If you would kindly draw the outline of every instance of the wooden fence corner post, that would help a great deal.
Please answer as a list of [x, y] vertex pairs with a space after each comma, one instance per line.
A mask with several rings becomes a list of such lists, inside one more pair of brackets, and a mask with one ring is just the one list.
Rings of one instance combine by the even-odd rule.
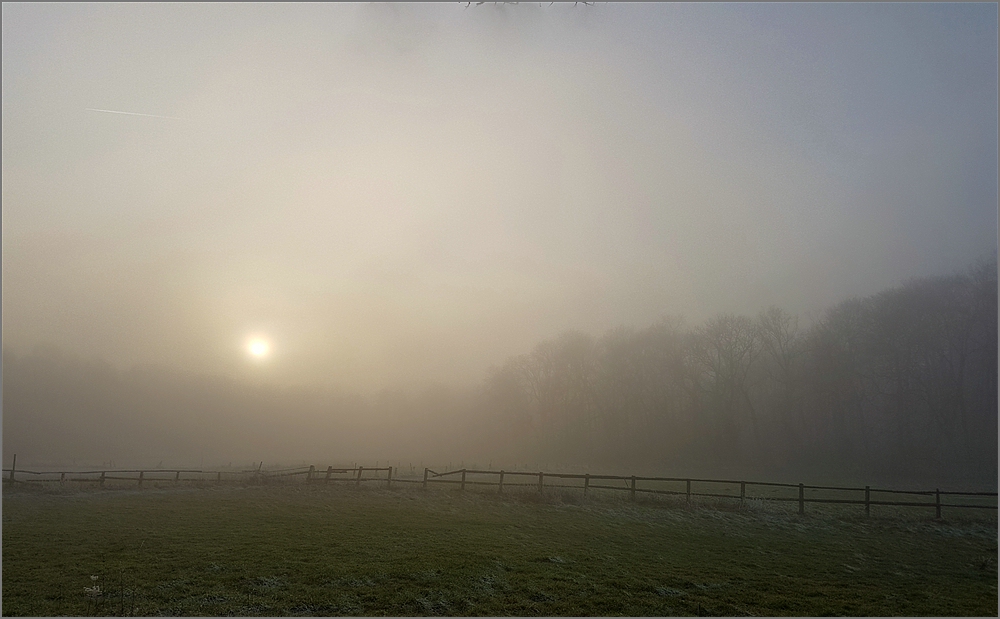
[[388, 468], [387, 485], [387, 489], [391, 487], [392, 475], [393, 471], [393, 467], [390, 465]]
[[870, 486], [865, 485], [865, 512], [866, 516], [870, 516]]
[[332, 470], [332, 465], [328, 465], [328, 467], [325, 478], [324, 484], [328, 484], [331, 476]]
[[630, 500], [634, 502], [636, 495], [636, 477], [631, 475], [630, 486]]
[[590, 475], [588, 472], [586, 475], [585, 473], [584, 492], [585, 497], [588, 494], [590, 482]]
[[143, 482], [144, 472], [140, 470], [140, 474], [138, 480], [138, 486], [141, 487]]
[[102, 470], [100, 480], [100, 486], [103, 487], [105, 483], [106, 472]]
[[307, 484], [312, 482], [312, 478], [315, 471], [315, 466], [311, 464], [307, 473], [306, 482]]
[[176, 473], [175, 479], [175, 483], [179, 483], [181, 471], [178, 470]]
[[463, 468], [461, 474], [461, 482], [460, 489], [463, 493], [465, 491], [466, 475], [466, 469]]
[[498, 486], [499, 492], [502, 495], [503, 491], [504, 471], [502, 469], [499, 473], [499, 482]]
[[356, 486], [360, 487], [360, 485], [362, 477], [363, 466], [359, 466], [358, 469], [356, 482]]
[[799, 496], [798, 500], [799, 506], [799, 512], [798, 510], [799, 515], [804, 515], [804, 484], [800, 483], [799, 486]]
[[941, 509], [940, 490], [936, 488], [935, 495], [936, 519], [941, 519]]
[[426, 491], [427, 490], [428, 476], [429, 469], [425, 467], [423, 478], [422, 489]]

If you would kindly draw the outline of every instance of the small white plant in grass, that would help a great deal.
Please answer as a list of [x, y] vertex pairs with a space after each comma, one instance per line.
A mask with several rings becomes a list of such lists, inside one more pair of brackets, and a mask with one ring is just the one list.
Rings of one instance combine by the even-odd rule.
[[90, 578], [93, 586], [83, 588], [87, 599], [87, 605], [88, 615], [96, 613], [101, 597], [103, 593], [99, 584], [97, 584], [99, 577], [95, 575], [91, 575]]
[[90, 575], [91, 582], [95, 584], [90, 587], [84, 587], [84, 590], [88, 598], [92, 598], [93, 599], [98, 597], [102, 594], [100, 586], [96, 584], [100, 577], [96, 575]]

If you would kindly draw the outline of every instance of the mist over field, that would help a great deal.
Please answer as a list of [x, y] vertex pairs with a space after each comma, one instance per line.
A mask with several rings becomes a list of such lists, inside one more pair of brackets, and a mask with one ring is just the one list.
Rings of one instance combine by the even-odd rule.
[[685, 475], [744, 474], [770, 479], [924, 483], [996, 489], [997, 473], [997, 6], [989, 4], [312, 5], [47, 5], [3, 4], [3, 457], [30, 465], [213, 466], [259, 462], [527, 465]]

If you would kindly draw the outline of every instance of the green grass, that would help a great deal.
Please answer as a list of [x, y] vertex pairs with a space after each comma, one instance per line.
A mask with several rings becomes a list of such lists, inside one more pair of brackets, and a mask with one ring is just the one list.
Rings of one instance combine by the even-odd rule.
[[[924, 514], [864, 517], [859, 508], [814, 509], [804, 517], [759, 505], [739, 511], [731, 502], [691, 508], [678, 501], [644, 499], [634, 504], [612, 498], [583, 500], [578, 495], [553, 491], [543, 498], [526, 491], [515, 497], [410, 488], [389, 491], [366, 488], [291, 485], [281, 486], [115, 490], [75, 492], [3, 488], [3, 615], [462, 615], [865, 615], [997, 615], [997, 526], [995, 513], [939, 522]], [[92, 574], [102, 588], [101, 597], [87, 598]]]

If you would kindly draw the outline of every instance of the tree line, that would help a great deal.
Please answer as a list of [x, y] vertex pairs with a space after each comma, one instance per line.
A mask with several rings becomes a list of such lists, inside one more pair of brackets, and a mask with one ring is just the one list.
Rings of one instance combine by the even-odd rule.
[[997, 263], [983, 261], [962, 274], [918, 279], [868, 297], [845, 300], [808, 328], [801, 328], [798, 319], [775, 306], [754, 316], [720, 315], [692, 329], [680, 318], [666, 318], [644, 329], [616, 328], [597, 338], [577, 331], [566, 332], [490, 370], [481, 393], [482, 405], [494, 422], [494, 429], [511, 441], [529, 445], [554, 460], [650, 467], [669, 470], [759, 471], [768, 474], [824, 473], [827, 478], [926, 480], [997, 485]]

